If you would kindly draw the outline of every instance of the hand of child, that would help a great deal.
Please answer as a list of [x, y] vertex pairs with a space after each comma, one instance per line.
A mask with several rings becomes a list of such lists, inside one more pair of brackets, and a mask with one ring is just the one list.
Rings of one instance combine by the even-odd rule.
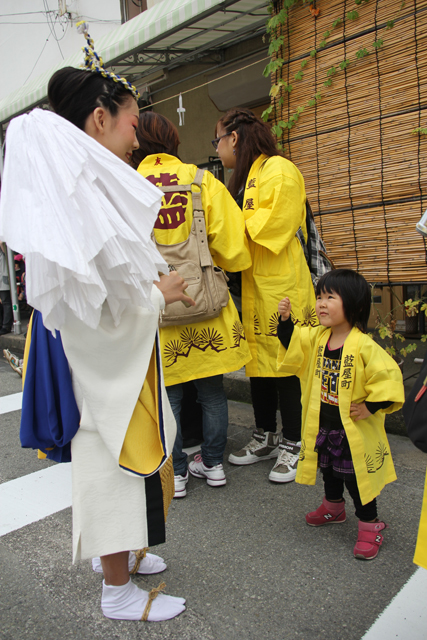
[[291, 305], [290, 301], [288, 297], [286, 297], [280, 301], [278, 307], [279, 314], [281, 315], [281, 321], [285, 321], [289, 318], [291, 310]]
[[359, 404], [351, 403], [350, 408], [350, 415], [354, 422], [359, 420], [365, 419], [372, 415], [367, 408], [365, 402]]

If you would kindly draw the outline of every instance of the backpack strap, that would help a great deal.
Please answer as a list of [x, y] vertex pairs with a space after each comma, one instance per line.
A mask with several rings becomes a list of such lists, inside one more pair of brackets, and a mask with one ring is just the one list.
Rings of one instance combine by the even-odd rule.
[[196, 236], [198, 244], [200, 261], [200, 266], [203, 268], [212, 265], [212, 258], [209, 249], [207, 238], [204, 212], [202, 202], [202, 181], [206, 170], [198, 168], [194, 179], [192, 185], [199, 187], [200, 191], [196, 192], [192, 192], [193, 214], [193, 220], [195, 227]]
[[[158, 186], [163, 193], [178, 192], [190, 192], [192, 197], [193, 217], [193, 223], [199, 252], [200, 264], [202, 268], [212, 265], [212, 258], [209, 249], [207, 238], [204, 212], [202, 202], [202, 181], [206, 170], [198, 168], [196, 172], [194, 180], [191, 184], [181, 185]], [[193, 192], [192, 188], [193, 185], [199, 187], [199, 192]], [[155, 235], [153, 231], [152, 237]]]

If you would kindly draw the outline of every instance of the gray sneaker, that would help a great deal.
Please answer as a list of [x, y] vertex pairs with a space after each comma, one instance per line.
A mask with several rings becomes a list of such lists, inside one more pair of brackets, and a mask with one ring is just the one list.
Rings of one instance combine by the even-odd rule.
[[231, 463], [237, 465], [248, 465], [263, 460], [276, 458], [279, 453], [280, 434], [270, 432], [266, 432], [262, 429], [257, 429], [253, 432], [251, 441], [242, 449], [229, 455], [228, 460]]
[[295, 480], [299, 455], [301, 447], [301, 442], [293, 442], [283, 439], [279, 447], [279, 454], [275, 464], [269, 475], [269, 480], [278, 483], [287, 483]]

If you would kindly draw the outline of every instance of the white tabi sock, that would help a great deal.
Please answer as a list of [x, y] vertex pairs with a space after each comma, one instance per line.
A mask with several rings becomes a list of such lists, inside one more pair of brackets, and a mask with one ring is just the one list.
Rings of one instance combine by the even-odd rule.
[[[146, 556], [141, 561], [137, 573], [147, 575], [161, 573], [168, 567], [162, 558], [153, 554], [146, 553]], [[92, 567], [95, 572], [101, 573], [103, 572], [100, 557], [92, 558]], [[129, 555], [129, 572], [131, 572], [135, 565], [136, 560], [136, 556], [134, 552], [130, 550]]]
[[[140, 589], [129, 579], [128, 583], [122, 586], [106, 585], [104, 579], [101, 603], [102, 612], [105, 616], [112, 619], [129, 620], [141, 620], [145, 610], [149, 597], [149, 592]], [[159, 593], [152, 601], [147, 620], [150, 621], [161, 621], [174, 618], [185, 610], [185, 599], [176, 597], [169, 596]]]

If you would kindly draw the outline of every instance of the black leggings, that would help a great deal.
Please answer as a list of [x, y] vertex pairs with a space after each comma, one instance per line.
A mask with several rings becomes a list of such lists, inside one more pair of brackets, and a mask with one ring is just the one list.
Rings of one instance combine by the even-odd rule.
[[288, 377], [250, 377], [252, 401], [254, 411], [256, 428], [275, 433], [277, 425], [276, 414], [279, 405], [281, 416], [283, 437], [289, 440], [297, 442], [301, 440], [301, 389], [299, 379], [295, 376]]
[[355, 515], [361, 520], [367, 522], [377, 519], [377, 508], [376, 499], [364, 505], [362, 505], [356, 479], [354, 475], [350, 475], [349, 478], [343, 479], [334, 475], [332, 467], [326, 468], [321, 468], [324, 482], [325, 492], [326, 499], [330, 501], [340, 500], [343, 496], [345, 485], [353, 501], [355, 508]]

